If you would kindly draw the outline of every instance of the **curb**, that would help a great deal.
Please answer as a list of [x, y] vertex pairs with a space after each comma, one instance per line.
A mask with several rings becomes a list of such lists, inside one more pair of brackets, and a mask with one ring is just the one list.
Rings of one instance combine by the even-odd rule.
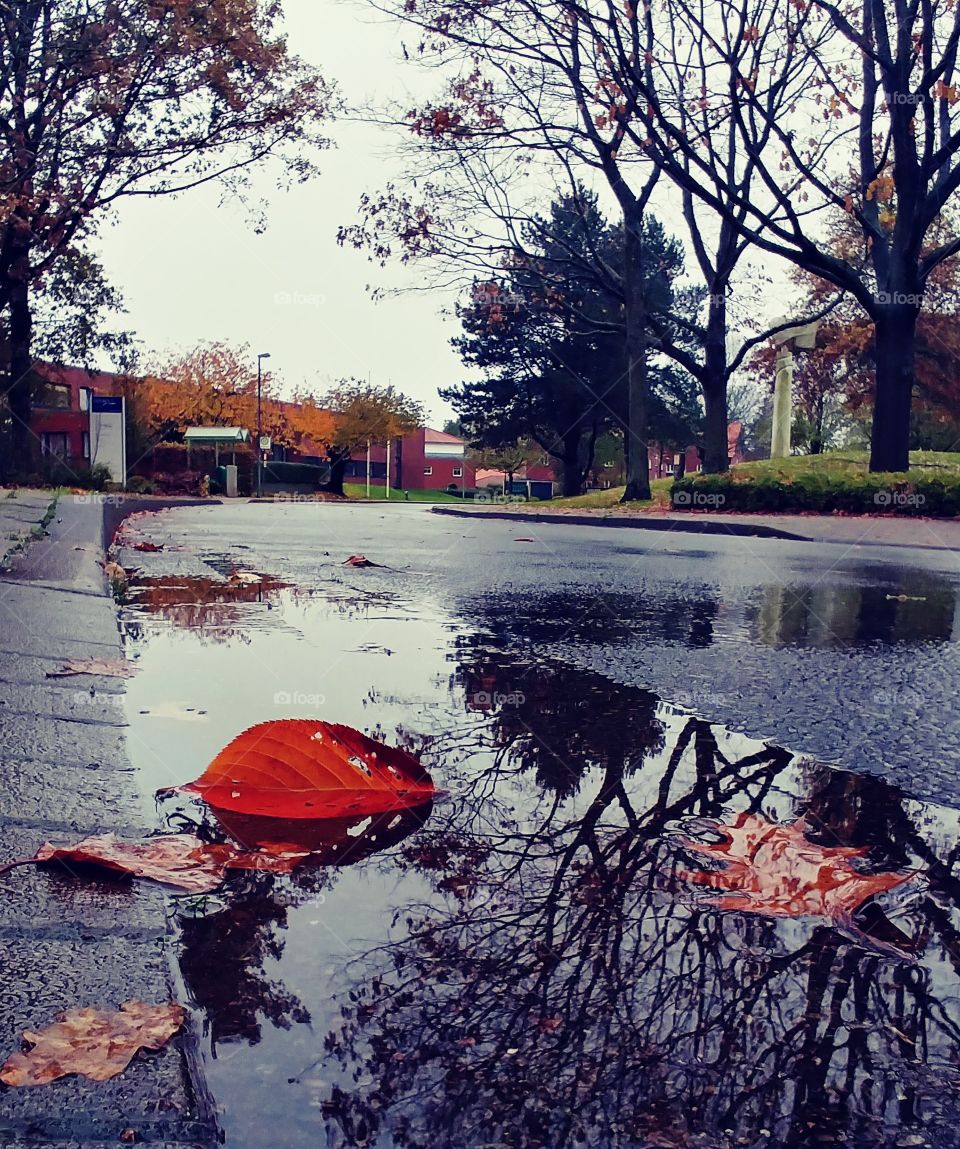
[[614, 516], [562, 515], [538, 513], [519, 513], [504, 511], [468, 511], [457, 508], [433, 507], [432, 513], [473, 519], [482, 518], [493, 518], [518, 522], [531, 521], [548, 524], [629, 528], [662, 531], [674, 531], [702, 534], [769, 538], [805, 542], [828, 541], [816, 539], [761, 524], [746, 524], [738, 522], [724, 523], [713, 520], [703, 520], [680, 518], [654, 518], [639, 520], [638, 516]]

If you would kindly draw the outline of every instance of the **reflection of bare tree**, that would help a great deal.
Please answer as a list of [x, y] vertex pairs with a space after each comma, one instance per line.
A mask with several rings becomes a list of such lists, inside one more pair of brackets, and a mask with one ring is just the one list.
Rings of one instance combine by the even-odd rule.
[[213, 1057], [219, 1044], [241, 1040], [254, 1045], [260, 1041], [262, 1020], [286, 1029], [293, 1024], [309, 1022], [310, 1016], [299, 1000], [264, 972], [267, 961], [279, 959], [284, 947], [279, 932], [286, 928], [286, 908], [272, 896], [275, 880], [272, 875], [255, 875], [248, 883], [252, 889], [246, 896], [238, 892], [225, 908], [206, 916], [184, 919], [181, 924], [181, 971], [197, 1006], [203, 1010]]
[[231, 875], [225, 890], [226, 906], [203, 914], [205, 899], [197, 899], [200, 915], [180, 917], [180, 968], [195, 1004], [203, 1011], [213, 1057], [220, 1043], [237, 1041], [258, 1044], [264, 1020], [279, 1029], [310, 1022], [310, 1014], [298, 998], [267, 973], [267, 963], [278, 961], [283, 953], [288, 908], [311, 900], [334, 885], [338, 867], [356, 864], [403, 841], [430, 817], [430, 805], [371, 817], [288, 821], [208, 811], [199, 823], [174, 812], [169, 818], [207, 840], [223, 840], [225, 830], [233, 840], [251, 849], [268, 848], [271, 842], [282, 841], [312, 852], [309, 860], [289, 876], [255, 872]]
[[[333, 1139], [386, 1136], [403, 1146], [618, 1147], [654, 1145], [892, 1145], [930, 1116], [935, 1096], [925, 1084], [930, 1064], [951, 1064], [960, 1054], [960, 1007], [935, 955], [957, 948], [942, 906], [949, 889], [932, 875], [937, 898], [915, 895], [893, 924], [878, 906], [866, 907], [859, 928], [888, 929], [929, 963], [904, 962], [829, 924], [717, 912], [684, 893], [675, 873], [682, 860], [672, 832], [677, 824], [734, 810], [804, 812], [824, 840], [871, 845], [877, 866], [914, 861], [924, 841], [896, 792], [876, 781], [801, 767], [785, 752], [767, 746], [731, 755], [706, 723], [690, 718], [665, 743], [653, 696], [618, 689], [604, 725], [599, 681], [581, 677], [600, 717], [592, 725], [566, 712], [576, 701], [566, 689], [528, 688], [533, 705], [494, 710], [481, 730], [488, 752], [469, 755], [452, 797], [403, 852], [405, 864], [430, 879], [437, 897], [407, 913], [403, 937], [358, 959], [353, 1001], [343, 1003], [335, 1050], [342, 1063], [341, 1081], [324, 1099]], [[487, 653], [461, 671], [468, 695], [477, 681], [507, 694], [522, 692], [512, 660]], [[540, 666], [537, 673], [561, 688], [568, 672]], [[365, 1088], [345, 1085], [362, 1065], [375, 1082]], [[565, 761], [567, 773], [544, 768], [553, 755]], [[541, 787], [520, 784], [534, 773]]]

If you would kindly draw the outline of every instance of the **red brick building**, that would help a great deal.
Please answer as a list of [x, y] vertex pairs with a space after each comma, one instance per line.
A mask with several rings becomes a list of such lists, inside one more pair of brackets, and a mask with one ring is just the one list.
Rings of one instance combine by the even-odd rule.
[[121, 392], [124, 376], [106, 372], [90, 372], [83, 368], [38, 364], [36, 370], [41, 379], [34, 394], [31, 421], [32, 430], [39, 441], [41, 455], [48, 460], [56, 458], [75, 468], [88, 464], [90, 459], [89, 426], [90, 396], [115, 395]]
[[[467, 459], [467, 443], [462, 438], [429, 428], [420, 428], [392, 441], [390, 448], [390, 485], [393, 490], [445, 490], [451, 487], [471, 489], [475, 486], [476, 476], [475, 468]], [[370, 467], [371, 481], [378, 484], [384, 483], [387, 469], [387, 453], [385, 445], [374, 445], [370, 449]], [[366, 450], [360, 449], [352, 454], [345, 475], [348, 482], [364, 482], [366, 477]]]

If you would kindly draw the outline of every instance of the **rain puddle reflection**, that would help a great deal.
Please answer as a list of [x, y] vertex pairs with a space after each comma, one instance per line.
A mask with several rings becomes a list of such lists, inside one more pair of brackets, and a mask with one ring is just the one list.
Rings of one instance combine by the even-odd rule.
[[[180, 968], [205, 1041], [211, 1087], [221, 1104], [227, 1146], [536, 1149], [709, 1146], [955, 1146], [960, 1105], [960, 830], [955, 810], [912, 799], [880, 779], [843, 772], [725, 730], [655, 696], [556, 661], [540, 661], [425, 602], [403, 604], [386, 593], [349, 600], [330, 587], [303, 594], [278, 584], [254, 598], [148, 591], [130, 598], [123, 624], [142, 671], [130, 685], [131, 747], [148, 791], [193, 779], [235, 734], [259, 721], [295, 716], [342, 722], [415, 754], [445, 793], [429, 806], [384, 819], [354, 818], [309, 829], [312, 859], [291, 873], [235, 872], [215, 897], [178, 899]], [[182, 796], [158, 807], [168, 827], [255, 843], [275, 839], [275, 830], [239, 815], [214, 817]], [[140, 718], [172, 680], [210, 720], [196, 725]], [[923, 614], [928, 637], [946, 636], [953, 603]], [[889, 634], [911, 632], [908, 601], [892, 601]], [[702, 641], [712, 623], [708, 609], [681, 624], [689, 641]], [[765, 627], [762, 603], [750, 624]]]

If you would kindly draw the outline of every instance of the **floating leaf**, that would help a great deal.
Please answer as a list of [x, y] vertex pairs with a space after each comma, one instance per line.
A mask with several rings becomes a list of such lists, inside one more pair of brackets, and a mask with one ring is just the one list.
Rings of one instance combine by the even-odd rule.
[[90, 658], [86, 659], [69, 659], [63, 662], [59, 668], [46, 672], [46, 677], [64, 677], [78, 675], [98, 675], [110, 677], [130, 677], [138, 672], [139, 668], [135, 664], [119, 659], [107, 659]]
[[723, 864], [723, 869], [682, 873], [683, 878], [727, 893], [709, 899], [709, 903], [721, 909], [790, 917], [810, 915], [835, 918], [847, 917], [871, 897], [906, 882], [914, 874], [891, 872], [868, 874], [854, 868], [850, 860], [867, 854], [867, 848], [822, 846], [809, 840], [803, 818], [788, 825], [775, 824], [756, 814], [741, 813], [731, 825], [717, 824], [713, 827], [723, 840], [712, 844], [682, 837], [681, 846]]
[[300, 719], [286, 719], [259, 724], [245, 731], [219, 753], [200, 778], [180, 789], [198, 795], [212, 807], [242, 813], [289, 819], [316, 819], [370, 815], [422, 805], [434, 797], [435, 789], [429, 776], [417, 760], [405, 752], [379, 743], [348, 726]]
[[0, 871], [31, 863], [54, 863], [96, 867], [176, 887], [190, 894], [209, 893], [223, 882], [227, 870], [234, 869], [290, 873], [309, 853], [292, 844], [273, 842], [254, 853], [228, 843], [205, 843], [190, 834], [158, 836], [142, 842], [123, 841], [110, 834], [87, 837], [74, 845], [60, 846], [44, 843], [33, 858], [11, 863]]
[[139, 1001], [127, 1001], [116, 1011], [106, 1011], [88, 1007], [70, 1009], [58, 1016], [54, 1023], [37, 1032], [26, 1030], [22, 1036], [32, 1047], [29, 1051], [12, 1054], [0, 1070], [0, 1080], [9, 1086], [32, 1086], [46, 1084], [70, 1074], [81, 1074], [95, 1081], [106, 1081], [120, 1074], [140, 1048], [159, 1050], [182, 1026], [185, 1015], [183, 1007], [175, 1003], [149, 1005]]

